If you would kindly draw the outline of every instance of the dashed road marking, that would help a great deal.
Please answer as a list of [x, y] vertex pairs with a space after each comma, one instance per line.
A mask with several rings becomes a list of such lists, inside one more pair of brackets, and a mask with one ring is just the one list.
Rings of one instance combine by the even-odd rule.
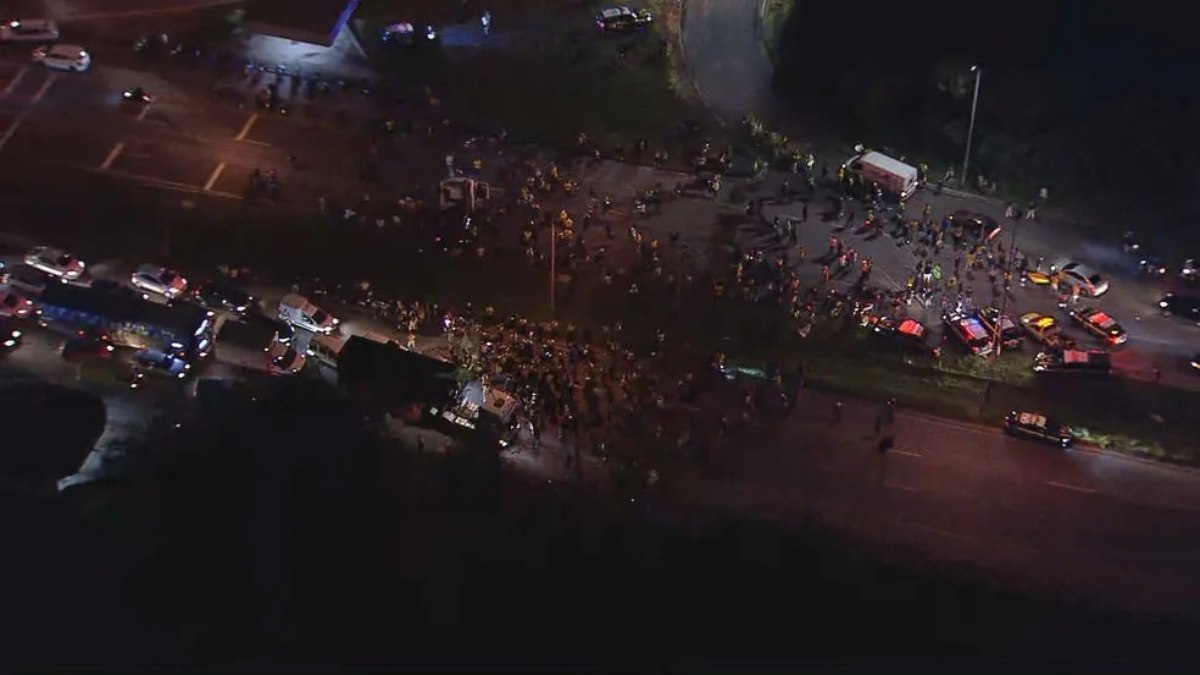
[[924, 456], [922, 454], [914, 452], [896, 449], [892, 449], [891, 452], [895, 454], [913, 457], [919, 458]]
[[116, 142], [101, 164], [99, 166], [100, 170], [105, 171], [109, 170], [112, 165], [121, 153], [125, 146], [124, 142]]
[[18, 115], [0, 137], [0, 151], [4, 148], [14, 135], [23, 122], [29, 110], [25, 110]]
[[127, 180], [162, 189], [192, 194], [201, 194], [233, 200], [242, 201], [244, 196], [235, 193], [213, 190], [204, 191], [201, 187], [180, 182], [130, 173], [118, 170], [104, 170], [89, 166], [74, 165], [75, 168], [94, 173], [98, 173]]
[[58, 79], [58, 73], [51, 73], [46, 80], [33, 96], [30, 103], [37, 103], [44, 97], [51, 87]]
[[22, 67], [10, 81], [3, 91], [0, 91], [0, 95], [6, 96], [12, 92], [20, 83], [28, 71], [28, 67]]
[[144, 120], [150, 108], [149, 104], [144, 104], [141, 109], [136, 118], [139, 122], [140, 121]]
[[222, 174], [226, 167], [226, 163], [220, 163], [213, 169], [203, 188], [204, 191], [211, 191], [213, 186]]
[[1047, 481], [1047, 484], [1053, 486], [1082, 493], [1091, 494], [1097, 493], [1096, 489], [1055, 481]]
[[252, 113], [234, 140], [240, 141], [244, 141], [255, 123], [259, 117], [257, 113]]

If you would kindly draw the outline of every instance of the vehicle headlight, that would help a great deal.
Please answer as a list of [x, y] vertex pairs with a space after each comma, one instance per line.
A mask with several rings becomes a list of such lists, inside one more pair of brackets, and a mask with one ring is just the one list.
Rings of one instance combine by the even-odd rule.
[[1159, 304], [1160, 308], [1164, 308], [1164, 309], [1168, 307], [1168, 303], [1165, 301], [1160, 301]]
[[4, 346], [7, 347], [14, 347], [16, 344], [16, 340], [10, 338], [4, 342]]
[[180, 372], [177, 376], [178, 379], [183, 379], [186, 375], [186, 369], [184, 372]]

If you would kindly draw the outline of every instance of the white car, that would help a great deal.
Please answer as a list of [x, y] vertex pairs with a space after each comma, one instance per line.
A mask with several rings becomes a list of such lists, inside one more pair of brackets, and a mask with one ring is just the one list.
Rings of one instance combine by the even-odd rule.
[[24, 260], [27, 265], [48, 274], [64, 280], [77, 280], [83, 273], [86, 266], [84, 262], [72, 254], [52, 247], [37, 247], [27, 253]]
[[152, 265], [143, 265], [131, 275], [131, 284], [139, 290], [158, 294], [170, 299], [179, 298], [188, 288], [188, 281], [175, 271], [163, 267]]
[[1108, 291], [1109, 285], [1107, 281], [1094, 270], [1080, 263], [1072, 262], [1063, 266], [1059, 275], [1060, 283], [1072, 289], [1078, 289], [1080, 295], [1086, 297], [1099, 297]]
[[52, 21], [44, 19], [24, 19], [22, 20], [11, 20], [0, 24], [0, 42], [15, 42], [19, 41], [32, 42], [51, 42], [58, 39], [60, 34], [57, 25]]
[[281, 299], [278, 309], [279, 318], [294, 326], [317, 333], [331, 334], [338, 326], [339, 320], [333, 317], [311, 303], [303, 296], [296, 294], [288, 294]]
[[35, 309], [32, 301], [18, 293], [10, 290], [0, 290], [0, 317], [4, 317], [27, 318], [34, 314]]
[[41, 63], [48, 68], [78, 72], [84, 72], [90, 68], [91, 58], [89, 53], [81, 46], [60, 44], [37, 47], [32, 53], [32, 59], [36, 62]]

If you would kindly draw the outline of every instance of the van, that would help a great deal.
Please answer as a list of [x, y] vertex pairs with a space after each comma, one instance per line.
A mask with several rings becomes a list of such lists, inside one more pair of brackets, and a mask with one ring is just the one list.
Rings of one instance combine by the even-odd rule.
[[337, 336], [317, 334], [310, 341], [307, 351], [308, 357], [320, 364], [336, 370], [338, 357], [346, 343], [346, 339]]
[[89, 69], [91, 61], [90, 54], [80, 46], [63, 44], [56, 44], [49, 46], [43, 46], [36, 48], [33, 52], [33, 60], [41, 63], [50, 68], [61, 70], [66, 70], [78, 72], [83, 72]]

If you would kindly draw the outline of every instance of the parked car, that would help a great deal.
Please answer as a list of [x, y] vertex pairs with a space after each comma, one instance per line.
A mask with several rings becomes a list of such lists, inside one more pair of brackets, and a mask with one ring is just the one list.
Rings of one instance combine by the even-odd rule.
[[142, 265], [131, 276], [131, 285], [138, 290], [159, 295], [171, 300], [178, 298], [185, 292], [188, 286], [187, 280], [178, 273], [164, 267], [153, 265]]
[[1106, 375], [1111, 373], [1111, 357], [1108, 352], [1095, 350], [1059, 350], [1039, 353], [1035, 358], [1033, 368], [1036, 373], [1068, 373]]
[[1108, 344], [1114, 346], [1125, 343], [1128, 339], [1128, 334], [1120, 324], [1106, 312], [1096, 307], [1088, 306], [1071, 308], [1069, 314], [1072, 319], [1084, 327], [1088, 332], [1104, 341]]
[[874, 334], [884, 338], [889, 342], [902, 348], [936, 358], [940, 356], [941, 350], [940, 344], [931, 344], [929, 331], [924, 325], [915, 319], [907, 318], [900, 320], [890, 317], [872, 317], [867, 320]]
[[0, 23], [0, 42], [51, 42], [59, 39], [60, 33], [56, 23], [47, 19], [20, 19]]
[[952, 225], [962, 226], [965, 233], [971, 235], [980, 241], [989, 241], [998, 235], [1002, 228], [997, 221], [989, 216], [966, 210], [957, 210], [949, 216]]
[[254, 297], [240, 287], [227, 281], [219, 280], [209, 280], [204, 283], [194, 290], [193, 295], [197, 303], [211, 310], [224, 310], [244, 315], [254, 304]]
[[987, 306], [979, 310], [977, 317], [993, 337], [998, 333], [1003, 346], [1010, 349], [1019, 348], [1023, 341], [1024, 335], [1015, 322], [1007, 315], [1002, 314], [997, 307]]
[[1182, 296], [1167, 292], [1160, 300], [1158, 304], [1164, 316], [1176, 316], [1191, 320], [1200, 322], [1200, 296]]
[[1074, 341], [1068, 337], [1061, 334], [1057, 320], [1053, 317], [1035, 312], [1029, 312], [1021, 316], [1019, 320], [1022, 327], [1033, 340], [1049, 348], [1068, 348], [1074, 346]]
[[45, 273], [64, 280], [76, 280], [82, 275], [86, 267], [84, 262], [72, 254], [52, 247], [41, 246], [33, 249], [27, 253], [24, 260], [27, 265]]
[[1057, 272], [1058, 286], [1069, 291], [1078, 290], [1078, 294], [1083, 297], [1098, 297], [1109, 291], [1109, 284], [1098, 272], [1080, 263], [1070, 262], [1065, 265]]
[[38, 297], [44, 292], [50, 277], [45, 273], [26, 264], [18, 263], [8, 268], [6, 277], [4, 281], [9, 287], [18, 291], [27, 296]]
[[340, 321], [314, 305], [306, 298], [298, 294], [288, 294], [281, 299], [278, 308], [278, 314], [280, 319], [294, 326], [317, 333], [331, 334], [337, 327]]
[[986, 328], [976, 317], [956, 312], [951, 312], [943, 315], [943, 321], [948, 331], [972, 353], [979, 356], [987, 356], [993, 352], [993, 341], [992, 336]]
[[1023, 437], [1055, 444], [1063, 448], [1069, 448], [1074, 442], [1074, 436], [1067, 427], [1037, 412], [1019, 412], [1013, 411], [1008, 414], [1004, 424], [1005, 432], [1011, 436]]
[[35, 308], [33, 302], [16, 291], [9, 289], [0, 289], [0, 317], [8, 317], [24, 319], [29, 318], [35, 314]]

